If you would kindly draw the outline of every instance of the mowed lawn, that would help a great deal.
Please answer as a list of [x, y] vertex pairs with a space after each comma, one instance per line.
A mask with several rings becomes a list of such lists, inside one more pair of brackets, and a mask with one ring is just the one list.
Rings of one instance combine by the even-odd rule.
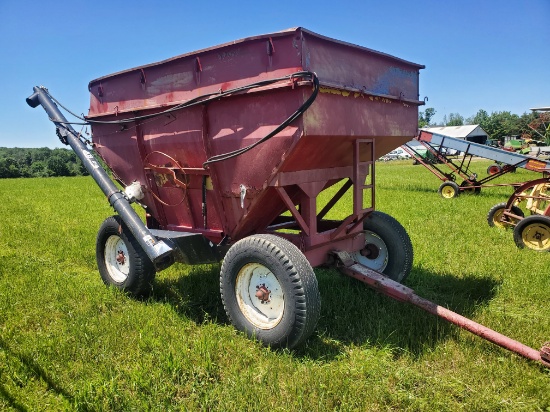
[[[37, 411], [78, 410], [86, 411], [205, 410], [236, 411], [375, 411], [398, 410], [427, 411], [550, 411], [550, 371], [409, 305], [397, 302], [332, 269], [316, 269], [322, 300], [321, 318], [314, 335], [296, 350], [270, 350], [236, 332], [225, 316], [219, 294], [219, 265], [189, 266], [177, 264], [157, 275], [152, 296], [141, 302], [102, 285], [95, 259], [95, 236], [102, 221], [113, 213], [101, 191], [89, 177], [0, 180], [0, 410]], [[413, 166], [409, 160], [376, 164], [376, 208], [397, 218], [409, 232], [415, 251], [412, 273], [404, 283], [421, 295], [538, 350], [550, 337], [550, 254], [516, 249], [511, 232], [488, 227], [486, 220], [487, 211], [495, 204], [507, 200], [511, 187], [482, 189], [481, 193], [445, 200], [436, 193], [440, 182], [422, 166]], [[498, 181], [527, 181], [539, 176], [522, 170], [504, 177]], [[335, 214], [344, 219], [350, 200], [348, 195]], [[482, 161], [475, 165], [483, 172], [490, 163]]]

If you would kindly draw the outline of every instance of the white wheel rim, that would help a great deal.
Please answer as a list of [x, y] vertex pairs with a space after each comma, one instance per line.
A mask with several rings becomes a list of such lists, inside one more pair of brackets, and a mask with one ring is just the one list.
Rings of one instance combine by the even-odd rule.
[[[242, 267], [237, 275], [235, 290], [238, 304], [242, 313], [248, 321], [258, 328], [266, 330], [274, 327], [281, 321], [284, 311], [284, 294], [281, 286], [275, 275], [266, 267], [260, 264], [254, 263], [249, 263]], [[258, 297], [259, 293], [263, 296]]]
[[[385, 243], [376, 233], [369, 231], [364, 231], [365, 239], [365, 248], [361, 251], [354, 252], [352, 255], [355, 261], [371, 269], [381, 272], [385, 269], [388, 263], [388, 255], [389, 255], [387, 247]], [[370, 251], [370, 254], [365, 256], [365, 251]], [[376, 253], [372, 253], [374, 250]]]
[[130, 268], [128, 250], [124, 241], [118, 236], [112, 235], [106, 240], [104, 253], [106, 269], [115, 283], [122, 283], [127, 279]]

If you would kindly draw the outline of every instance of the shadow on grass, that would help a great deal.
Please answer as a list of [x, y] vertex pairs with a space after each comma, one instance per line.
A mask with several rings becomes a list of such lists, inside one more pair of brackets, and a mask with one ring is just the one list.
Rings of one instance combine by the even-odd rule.
[[[320, 332], [309, 345], [309, 351], [302, 352], [305, 356], [328, 358], [339, 353], [341, 349], [335, 342], [346, 345], [390, 347], [417, 357], [434, 348], [439, 342], [447, 339], [460, 330], [446, 321], [410, 304], [399, 302], [369, 288], [361, 282], [339, 274], [336, 270], [316, 270], [323, 301], [321, 318], [317, 328]], [[414, 269], [404, 285], [413, 289], [417, 295], [458, 313], [466, 317], [473, 317], [478, 309], [488, 303], [494, 296], [498, 283], [495, 279], [487, 277], [474, 277], [458, 278], [451, 275], [442, 275], [419, 269]]]
[[206, 321], [211, 321], [221, 324], [229, 324], [221, 301], [219, 286], [219, 279], [220, 265], [198, 265], [196, 266], [188, 266], [190, 269], [188, 274], [181, 276], [177, 278], [163, 279], [162, 275], [158, 276], [155, 281], [152, 294], [149, 299], [170, 304], [176, 313], [189, 319], [198, 324], [202, 324]]
[[[457, 327], [407, 303], [401, 303], [372, 290], [359, 281], [347, 277], [332, 269], [316, 269], [322, 301], [321, 317], [315, 335], [303, 346], [293, 352], [299, 357], [329, 360], [341, 355], [343, 345], [370, 345], [397, 348], [415, 357], [420, 357], [424, 352], [433, 348], [441, 341], [459, 332]], [[219, 293], [219, 265], [193, 267], [190, 273], [177, 279], [157, 279], [151, 300], [169, 303], [178, 314], [200, 324], [207, 320], [224, 325], [228, 324]], [[487, 304], [494, 296], [498, 283], [495, 279], [487, 277], [473, 277], [459, 278], [449, 275], [441, 275], [420, 269], [414, 269], [405, 284], [422, 297], [467, 317], [472, 317], [479, 308]]]
[[[47, 386], [49, 391], [52, 391], [56, 394], [61, 396], [66, 399], [71, 403], [73, 403], [74, 399], [72, 395], [56, 383], [47, 371], [36, 362], [31, 356], [15, 352], [0, 336], [0, 349], [4, 351], [8, 357], [16, 359], [26, 371], [44, 382]], [[27, 411], [28, 409], [25, 405], [21, 404], [10, 392], [1, 381], [0, 384], [0, 397], [6, 400], [10, 407], [18, 411]], [[26, 382], [15, 382], [15, 384], [21, 386], [26, 385]]]

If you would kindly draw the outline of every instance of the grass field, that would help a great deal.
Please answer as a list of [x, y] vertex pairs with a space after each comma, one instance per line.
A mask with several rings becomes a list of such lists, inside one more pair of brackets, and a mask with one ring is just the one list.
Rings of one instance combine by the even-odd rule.
[[[102, 285], [95, 261], [95, 235], [102, 221], [113, 212], [90, 177], [61, 178], [0, 180], [0, 410], [40, 411], [67, 410], [128, 410], [369, 411], [402, 410], [425, 411], [550, 411], [550, 371], [406, 304], [398, 303], [333, 270], [316, 269], [322, 300], [321, 319], [313, 336], [298, 350], [270, 350], [236, 332], [226, 319], [219, 295], [219, 265], [191, 267], [177, 264], [158, 274], [152, 296], [146, 301], [135, 300]], [[423, 296], [537, 349], [550, 338], [550, 255], [516, 249], [511, 232], [488, 227], [485, 216], [492, 205], [506, 200], [511, 188], [485, 189], [478, 195], [465, 195], [446, 201], [436, 193], [440, 182], [423, 167], [397, 161], [377, 165], [376, 207], [398, 219], [409, 232], [415, 251], [413, 270], [405, 284]], [[504, 177], [511, 182], [539, 177], [523, 170]], [[488, 165], [480, 161], [481, 171]]]

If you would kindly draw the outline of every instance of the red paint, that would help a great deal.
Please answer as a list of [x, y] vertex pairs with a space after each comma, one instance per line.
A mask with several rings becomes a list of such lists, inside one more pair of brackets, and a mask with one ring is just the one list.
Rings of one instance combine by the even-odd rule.
[[[418, 73], [422, 66], [365, 48], [333, 40], [300, 28], [237, 41], [106, 76], [90, 82], [90, 120], [113, 120], [115, 107], [119, 110], [117, 119], [152, 113], [201, 96], [302, 71], [316, 72], [322, 89], [311, 107], [300, 117], [270, 140], [235, 158], [211, 164], [205, 172], [201, 165], [210, 157], [245, 147], [259, 140], [273, 130], [305, 102], [313, 92], [312, 84], [301, 79], [291, 79], [212, 101], [207, 104], [177, 111], [171, 115], [141, 121], [138, 128], [133, 122], [123, 131], [119, 125], [93, 125], [93, 140], [104, 159], [126, 185], [138, 179], [147, 189], [143, 202], [148, 206], [148, 211], [165, 229], [200, 232], [216, 242], [226, 235], [233, 241], [255, 233], [269, 232], [291, 206], [301, 204], [296, 235], [287, 236], [304, 251], [312, 263], [321, 264], [333, 243], [349, 251], [361, 243], [361, 219], [374, 208], [364, 208], [359, 201], [365, 189], [375, 196], [373, 187], [363, 188], [364, 178], [374, 173], [374, 159], [414, 138], [417, 131], [418, 105]], [[317, 225], [315, 202], [320, 191], [348, 178], [352, 180], [356, 203], [344, 223]], [[177, 207], [169, 207], [154, 199], [153, 192], [167, 205], [181, 201], [181, 192], [163, 181], [167, 176], [144, 165], [148, 162], [167, 168], [183, 168], [188, 181], [185, 202]], [[202, 203], [202, 180], [206, 172], [211, 177], [213, 190], [207, 190], [207, 229], [203, 228]], [[164, 153], [176, 161], [150, 156], [152, 152]], [[371, 138], [356, 155], [358, 141]], [[247, 189], [241, 208], [241, 184]], [[146, 83], [140, 82], [142, 72], [146, 74]], [[98, 96], [97, 91], [101, 83], [103, 96]]]

